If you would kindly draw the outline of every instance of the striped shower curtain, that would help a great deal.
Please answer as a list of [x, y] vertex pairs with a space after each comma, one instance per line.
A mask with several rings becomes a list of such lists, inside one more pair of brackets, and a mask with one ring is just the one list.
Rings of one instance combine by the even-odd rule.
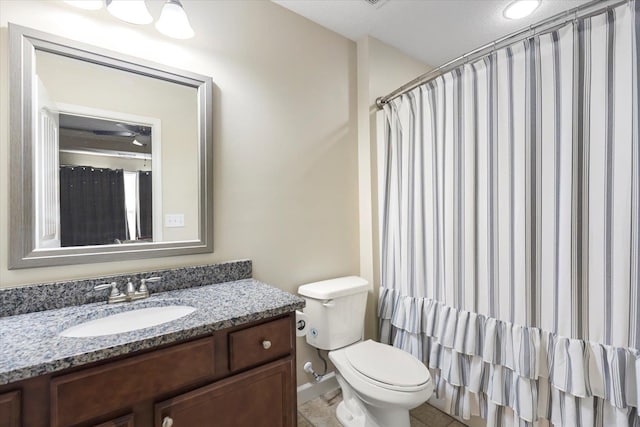
[[639, 92], [640, 2], [632, 1], [589, 18], [579, 19], [494, 52], [477, 62], [466, 64], [388, 103], [380, 115], [378, 153], [381, 283], [379, 307], [381, 340], [411, 352], [431, 368], [437, 397], [443, 399], [449, 412], [467, 419], [474, 415], [485, 417], [490, 426], [542, 425], [571, 426], [638, 426], [640, 375], [640, 120]]

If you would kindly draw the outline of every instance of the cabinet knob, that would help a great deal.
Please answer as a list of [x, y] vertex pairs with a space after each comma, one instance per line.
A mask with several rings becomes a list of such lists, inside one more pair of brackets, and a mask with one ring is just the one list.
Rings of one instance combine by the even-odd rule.
[[164, 416], [162, 423], [162, 427], [172, 427], [173, 425], [173, 420], [171, 417], [167, 416], [165, 418]]
[[267, 340], [263, 340], [262, 343], [262, 345], [264, 349], [267, 349], [271, 348], [272, 344], [271, 341]]

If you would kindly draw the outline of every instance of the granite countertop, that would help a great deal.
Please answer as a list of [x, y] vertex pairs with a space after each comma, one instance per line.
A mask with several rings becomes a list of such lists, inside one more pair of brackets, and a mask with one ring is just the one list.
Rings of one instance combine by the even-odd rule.
[[[305, 305], [303, 299], [253, 279], [241, 280], [153, 294], [148, 298], [134, 302], [109, 305], [103, 302], [30, 313], [0, 318], [0, 385], [9, 383], [105, 359], [208, 334], [214, 331], [272, 317], [299, 309]], [[147, 328], [119, 334], [85, 338], [71, 338], [59, 336], [60, 332], [71, 326], [93, 319], [138, 308], [155, 307], [166, 305], [187, 305], [197, 308], [194, 312], [177, 320]]]

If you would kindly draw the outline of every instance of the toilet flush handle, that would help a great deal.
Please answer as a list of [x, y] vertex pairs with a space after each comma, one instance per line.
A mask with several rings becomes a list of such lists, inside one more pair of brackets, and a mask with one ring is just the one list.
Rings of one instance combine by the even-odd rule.
[[336, 306], [333, 300], [327, 300], [322, 303], [322, 304], [324, 307], [328, 307], [328, 308]]

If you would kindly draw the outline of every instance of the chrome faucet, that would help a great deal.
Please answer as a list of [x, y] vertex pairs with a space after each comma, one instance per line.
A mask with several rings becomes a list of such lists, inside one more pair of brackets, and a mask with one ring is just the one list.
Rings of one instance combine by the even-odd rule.
[[143, 278], [137, 291], [130, 278], [127, 279], [126, 292], [124, 293], [119, 290], [116, 282], [106, 283], [94, 286], [94, 290], [100, 290], [110, 288], [110, 293], [108, 299], [108, 304], [120, 303], [121, 302], [133, 301], [146, 298], [150, 295], [146, 284], [159, 281], [163, 278], [158, 276], [157, 277]]

